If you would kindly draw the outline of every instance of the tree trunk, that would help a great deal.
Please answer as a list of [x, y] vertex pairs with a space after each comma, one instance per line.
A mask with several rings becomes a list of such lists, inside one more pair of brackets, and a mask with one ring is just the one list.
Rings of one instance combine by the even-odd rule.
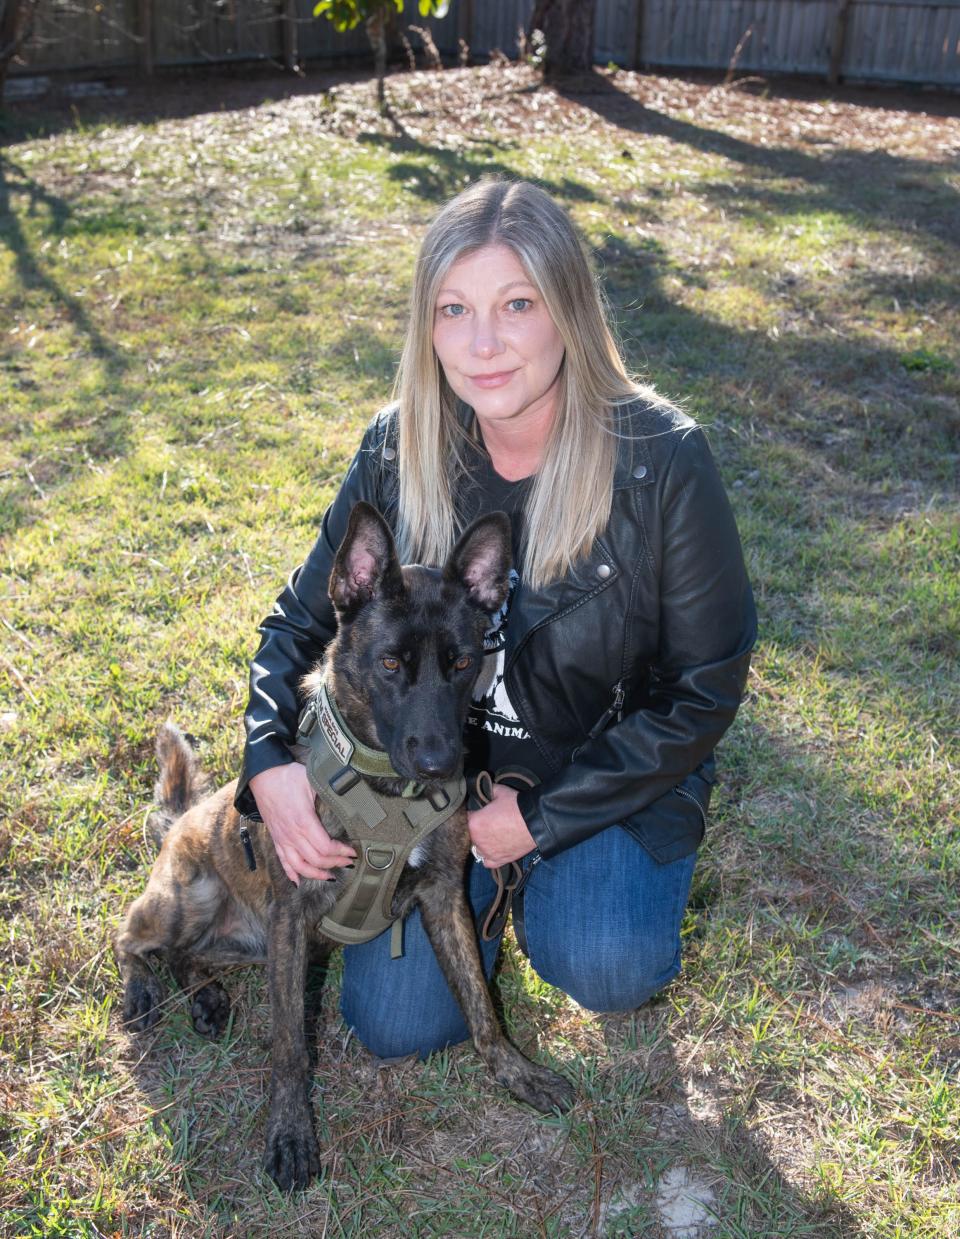
[[383, 7], [378, 7], [365, 22], [367, 35], [374, 53], [375, 69], [377, 80], [377, 95], [378, 107], [382, 113], [386, 106], [384, 81], [386, 72], [387, 54], [387, 47], [386, 30]]
[[297, 13], [296, 0], [283, 0], [281, 18], [281, 31], [283, 50], [284, 67], [289, 71], [295, 73], [299, 72], [299, 55]]
[[589, 73], [593, 65], [595, 14], [596, 0], [537, 0], [529, 24], [529, 30], [541, 29], [545, 37], [546, 51], [543, 67], [545, 77], [552, 78]]

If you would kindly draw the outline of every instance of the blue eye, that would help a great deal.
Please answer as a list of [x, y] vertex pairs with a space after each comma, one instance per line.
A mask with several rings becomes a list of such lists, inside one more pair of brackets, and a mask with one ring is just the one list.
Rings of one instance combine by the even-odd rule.
[[[510, 307], [518, 312], [522, 312], [532, 304], [531, 300], [526, 298], [515, 298], [509, 303]], [[517, 310], [518, 305], [521, 309]]]
[[459, 303], [452, 303], [441, 308], [441, 314], [447, 317], [460, 317], [461, 315], [458, 311], [464, 311], [464, 306]]

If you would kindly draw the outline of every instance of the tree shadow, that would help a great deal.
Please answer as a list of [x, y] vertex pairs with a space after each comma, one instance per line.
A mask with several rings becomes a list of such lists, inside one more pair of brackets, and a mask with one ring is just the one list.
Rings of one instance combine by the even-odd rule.
[[641, 1122], [646, 1132], [636, 1145], [634, 1165], [605, 1158], [600, 1213], [614, 1234], [666, 1233], [707, 1239], [711, 1236], [748, 1236], [752, 1239], [786, 1239], [795, 1235], [820, 1239], [850, 1239], [868, 1233], [837, 1196], [815, 1196], [792, 1184], [749, 1124], [750, 1100], [719, 1093], [723, 1079], [697, 1072], [696, 1060], [682, 1062], [662, 1023], [663, 1000], [655, 1000], [635, 1013], [596, 1017], [610, 1061], [610, 1096], [617, 1095], [616, 1077], [638, 1084], [620, 1104], [626, 1111], [621, 1122]]
[[95, 76], [110, 89], [124, 92], [119, 96], [69, 98], [57, 78], [48, 96], [41, 99], [0, 105], [0, 143], [11, 144], [82, 127], [112, 124], [151, 124], [165, 120], [185, 119], [213, 112], [256, 107], [264, 103], [323, 93], [335, 86], [369, 81], [372, 96], [375, 82], [368, 67], [330, 68], [324, 65], [308, 65], [302, 73], [295, 75], [252, 63], [158, 68], [151, 79], [129, 69], [106, 69]]
[[0, 242], [12, 255], [16, 277], [25, 292], [38, 291], [48, 296], [53, 304], [60, 306], [71, 323], [88, 341], [93, 355], [104, 362], [108, 372], [115, 375], [124, 372], [127, 362], [94, 322], [79, 299], [69, 293], [46, 272], [19, 222], [11, 201], [14, 194], [28, 198], [27, 215], [36, 216], [42, 208], [49, 212], [49, 231], [53, 237], [63, 236], [76, 221], [75, 212], [61, 196], [51, 193], [30, 176], [24, 167], [12, 160], [0, 150]]
[[[827, 154], [809, 154], [790, 146], [765, 146], [667, 114], [645, 104], [618, 87], [615, 81], [595, 71], [586, 83], [578, 83], [575, 89], [561, 85], [557, 88], [568, 100], [592, 111], [611, 124], [640, 135], [663, 137], [681, 146], [723, 158], [763, 175], [789, 178], [805, 182], [812, 192], [809, 200], [774, 189], [768, 199], [766, 191], [750, 188], [746, 196], [776, 205], [834, 211], [861, 221], [869, 219], [875, 226], [896, 229], [915, 239], [919, 230], [954, 250], [960, 245], [960, 232], [955, 225], [960, 211], [960, 195], [952, 186], [942, 185], [938, 189], [944, 205], [940, 215], [918, 219], [912, 191], [924, 187], [922, 177], [944, 172], [950, 165], [930, 160], [902, 158], [881, 150], [862, 151], [841, 147]], [[886, 194], [879, 201], [872, 192], [872, 186], [902, 183], [903, 192], [891, 204]]]
[[[829, 318], [811, 325], [802, 282], [759, 285], [755, 291], [798, 328], [773, 339], [765, 327], [738, 327], [686, 307], [666, 290], [668, 278], [693, 287], [703, 284], [701, 276], [673, 261], [665, 247], [654, 240], [634, 241], [627, 230], [610, 233], [596, 253], [630, 364], [654, 376], [667, 395], [696, 392], [705, 423], [728, 418], [749, 430], [715, 444], [721, 457], [740, 456], [728, 462], [736, 468], [758, 462], [758, 452], [750, 447], [751, 438], [803, 451], [803, 474], [816, 470], [818, 484], [835, 497], [865, 495], [878, 483], [927, 474], [932, 462], [940, 471], [935, 481], [948, 489], [955, 415], [946, 404], [937, 404], [938, 376], [907, 371], [902, 352], [872, 335], [849, 336], [830, 329]], [[854, 280], [859, 292], [872, 287], [905, 300], [950, 290], [935, 276], [924, 286], [868, 273]], [[924, 418], [904, 418], [898, 405], [924, 400]], [[860, 407], [865, 399], [876, 410], [865, 420]], [[637, 217], [648, 223], [651, 211], [645, 204]], [[632, 207], [621, 203], [617, 209], [628, 220]], [[752, 391], [751, 407], [744, 408], [743, 391]], [[826, 417], [812, 405], [830, 409]]]
[[[411, 161], [394, 162], [385, 173], [390, 179], [401, 184], [426, 202], [439, 205], [461, 190], [466, 182], [484, 177], [502, 177], [515, 178], [516, 173], [508, 164], [495, 156], [503, 149], [503, 143], [488, 141], [476, 143], [470, 155], [426, 143], [409, 135], [399, 119], [394, 115], [396, 134], [392, 137], [375, 133], [362, 133], [357, 137], [359, 142], [385, 150], [395, 155], [407, 154], [430, 159], [427, 165]], [[537, 183], [549, 193], [565, 202], [597, 202], [599, 197], [584, 185], [566, 177], [561, 180], [539, 178]]]
[[[46, 189], [20, 164], [0, 150], [0, 247], [9, 251], [18, 288], [17, 300], [6, 308], [11, 318], [18, 310], [29, 315], [29, 300], [41, 297], [54, 317], [65, 319], [86, 345], [78, 351], [100, 364], [104, 387], [109, 388], [121, 382], [129, 369], [129, 361], [102, 330], [81, 299], [50, 274], [21, 221], [22, 214], [31, 218], [47, 212], [46, 230], [50, 238], [61, 238], [82, 229], [73, 209], [64, 198]], [[78, 464], [97, 468], [96, 462], [123, 450], [128, 434], [127, 417], [107, 409], [83, 409], [61, 414], [57, 424], [61, 427], [76, 424], [82, 427], [79, 459], [57, 464], [44, 452], [30, 460], [17, 460], [13, 475], [21, 476], [18, 484], [6, 484], [0, 528], [9, 532], [32, 519], [31, 499], [35, 493], [44, 496], [47, 483], [53, 484]], [[12, 385], [27, 393], [40, 390], [29, 369], [8, 353], [5, 362]], [[7, 413], [0, 418], [12, 446], [20, 430]], [[13, 209], [13, 197], [27, 200], [26, 208]]]

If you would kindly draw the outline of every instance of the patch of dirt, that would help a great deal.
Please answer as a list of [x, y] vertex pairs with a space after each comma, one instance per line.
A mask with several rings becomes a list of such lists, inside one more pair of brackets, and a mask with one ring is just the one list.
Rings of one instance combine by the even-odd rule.
[[843, 150], [876, 151], [880, 160], [892, 157], [945, 160], [960, 154], [960, 128], [953, 99], [905, 90], [837, 88], [826, 97], [826, 87], [814, 81], [782, 79], [726, 85], [713, 74], [665, 75], [599, 70], [564, 87], [546, 86], [537, 71], [522, 64], [389, 74], [387, 81], [388, 111], [384, 117], [377, 112], [373, 77], [366, 72], [308, 68], [301, 77], [265, 72], [252, 65], [198, 72], [164, 71], [149, 83], [119, 74], [109, 79], [127, 92], [119, 99], [71, 99], [58, 95], [19, 104], [8, 120], [8, 139], [35, 130], [111, 121], [120, 125], [194, 117], [197, 134], [225, 114], [257, 114], [258, 128], [273, 121], [279, 133], [290, 123], [351, 137], [368, 131], [453, 150], [483, 138], [524, 140], [545, 133], [570, 134], [613, 122], [628, 132], [664, 133], [679, 124], [687, 140], [712, 148], [721, 128], [732, 157], [738, 157], [737, 139], [765, 148], [790, 147], [797, 159], [837, 159]]
[[666, 1234], [673, 1239], [696, 1239], [708, 1229], [717, 1225], [717, 1220], [711, 1212], [717, 1198], [710, 1184], [687, 1167], [680, 1165], [667, 1170], [657, 1185], [655, 1201]]

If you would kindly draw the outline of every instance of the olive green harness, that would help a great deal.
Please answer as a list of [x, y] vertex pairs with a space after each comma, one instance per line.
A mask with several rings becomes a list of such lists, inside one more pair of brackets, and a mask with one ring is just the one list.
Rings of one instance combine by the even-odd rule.
[[462, 774], [423, 794], [421, 785], [409, 781], [399, 797], [375, 793], [361, 775], [402, 778], [393, 767], [386, 752], [365, 746], [349, 731], [325, 685], [301, 712], [297, 740], [306, 750], [305, 765], [320, 815], [330, 835], [342, 834], [357, 851], [354, 871], [332, 910], [320, 920], [320, 931], [335, 941], [349, 945], [367, 942], [392, 926], [391, 957], [402, 955], [402, 920], [391, 914], [392, 903], [401, 874], [413, 851], [458, 810], [466, 796], [466, 783]]

